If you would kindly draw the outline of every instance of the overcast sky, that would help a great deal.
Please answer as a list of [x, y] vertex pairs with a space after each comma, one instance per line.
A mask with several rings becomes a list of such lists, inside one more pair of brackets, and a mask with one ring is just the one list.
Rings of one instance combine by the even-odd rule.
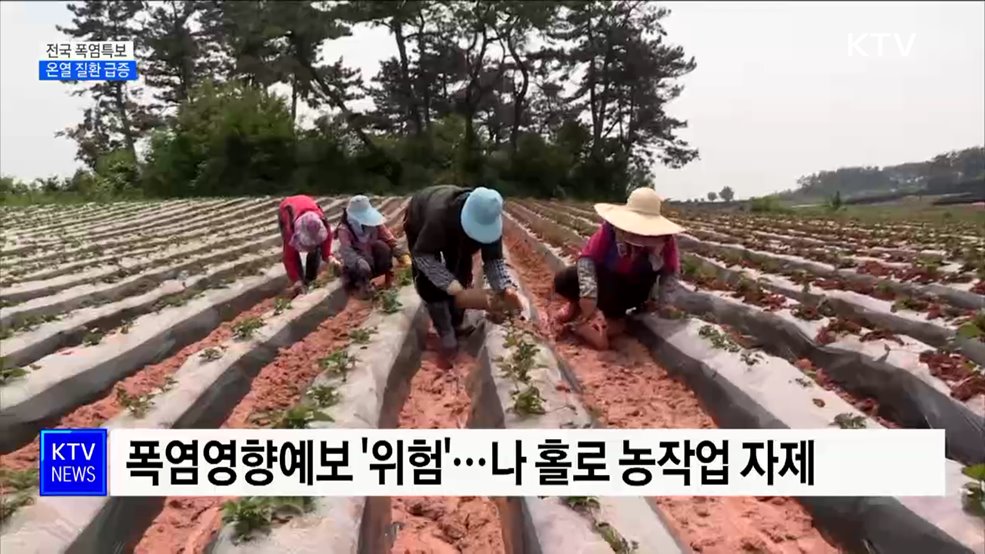
[[[672, 11], [665, 24], [670, 39], [696, 58], [698, 68], [684, 80], [685, 90], [668, 111], [690, 123], [683, 136], [700, 150], [701, 158], [682, 169], [654, 168], [658, 191], [668, 197], [689, 199], [730, 184], [740, 198], [791, 188], [798, 176], [820, 170], [855, 165], [884, 165], [923, 160], [943, 151], [985, 144], [985, 2], [814, 3], [667, 2]], [[0, 2], [0, 173], [26, 179], [72, 173], [76, 167], [74, 142], [54, 136], [55, 132], [79, 122], [86, 100], [69, 95], [69, 86], [37, 79], [37, 66], [45, 43], [62, 39], [54, 25], [69, 23], [70, 15], [63, 2], [4, 2]], [[394, 53], [393, 41], [376, 28], [329, 44], [325, 53], [361, 69], [367, 79], [376, 73], [378, 61]]]

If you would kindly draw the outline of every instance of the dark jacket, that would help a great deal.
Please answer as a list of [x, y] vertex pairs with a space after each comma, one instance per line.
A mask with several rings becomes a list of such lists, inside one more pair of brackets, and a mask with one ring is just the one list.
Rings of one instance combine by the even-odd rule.
[[[420, 190], [411, 198], [405, 216], [404, 227], [408, 242], [408, 248], [416, 266], [441, 290], [447, 289], [454, 279], [453, 273], [459, 264], [470, 264], [475, 253], [481, 251], [487, 278], [493, 288], [499, 290], [512, 285], [503, 263], [502, 240], [489, 244], [481, 244], [467, 236], [461, 225], [461, 215], [466, 198], [472, 189], [449, 185], [437, 185]], [[443, 256], [444, 264], [439, 263]]]

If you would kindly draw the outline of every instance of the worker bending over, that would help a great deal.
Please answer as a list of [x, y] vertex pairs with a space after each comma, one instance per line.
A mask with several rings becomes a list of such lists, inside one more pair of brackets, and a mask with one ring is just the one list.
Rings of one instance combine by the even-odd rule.
[[[291, 285], [293, 295], [304, 293], [316, 278], [322, 261], [335, 265], [339, 264], [332, 255], [332, 235], [324, 212], [311, 197], [304, 195], [294, 195], [286, 198], [279, 204], [278, 219], [283, 245], [282, 261]], [[305, 254], [305, 259], [302, 265], [301, 254]]]

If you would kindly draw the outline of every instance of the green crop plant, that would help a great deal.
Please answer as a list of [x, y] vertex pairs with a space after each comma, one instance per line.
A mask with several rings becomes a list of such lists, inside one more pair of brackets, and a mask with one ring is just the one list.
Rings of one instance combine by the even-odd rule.
[[517, 414], [521, 416], [538, 415], [542, 415], [546, 413], [543, 403], [543, 399], [538, 388], [532, 385], [528, 385], [524, 390], [517, 390], [512, 393], [513, 403], [512, 410]]
[[88, 331], [83, 338], [83, 344], [87, 346], [93, 346], [99, 344], [102, 340], [104, 336], [103, 332], [96, 328], [95, 328]]
[[116, 399], [118, 404], [133, 415], [137, 419], [143, 418], [154, 405], [154, 394], [145, 394], [131, 395], [126, 390], [121, 387], [117, 387], [116, 392]]
[[398, 269], [395, 274], [395, 281], [398, 287], [404, 287], [413, 284], [413, 277], [411, 268], [407, 267]]
[[741, 351], [741, 347], [734, 342], [724, 333], [711, 325], [704, 325], [699, 330], [699, 336], [708, 339], [712, 344], [713, 348], [725, 350], [729, 352], [736, 353]]
[[167, 376], [164, 382], [159, 389], [160, 392], [163, 393], [167, 392], [173, 389], [177, 382], [175, 378], [171, 376]]
[[199, 355], [200, 359], [208, 362], [220, 359], [222, 357], [223, 353], [221, 349], [213, 347], [209, 347], [202, 351]]
[[248, 317], [233, 326], [233, 336], [238, 340], [245, 340], [253, 337], [256, 331], [264, 326], [264, 321], [258, 317]]
[[340, 349], [333, 352], [328, 356], [319, 360], [320, 367], [331, 374], [341, 376], [344, 382], [346, 380], [348, 372], [355, 368], [356, 358], [350, 355], [346, 349]]
[[638, 544], [634, 541], [628, 541], [610, 524], [606, 522], [596, 522], [595, 529], [599, 534], [609, 545], [615, 554], [629, 554], [638, 551]]
[[246, 497], [224, 503], [222, 513], [222, 520], [224, 524], [233, 524], [234, 542], [242, 542], [249, 541], [255, 533], [268, 533], [273, 524], [285, 522], [293, 517], [312, 511], [314, 507], [314, 499], [310, 497]]
[[222, 520], [224, 524], [232, 524], [235, 540], [248, 540], [253, 533], [259, 531], [267, 531], [272, 523], [272, 508], [267, 497], [248, 497], [232, 501], [227, 501], [223, 506]]
[[398, 312], [402, 307], [402, 306], [397, 297], [397, 289], [388, 289], [386, 290], [380, 290], [376, 291], [373, 297], [373, 304], [385, 314], [392, 314]]
[[573, 496], [569, 497], [562, 497], [561, 499], [569, 508], [582, 513], [587, 513], [600, 508], [600, 507], [597, 497], [587, 496]]
[[740, 357], [744, 363], [748, 366], [752, 366], [762, 361], [762, 357], [758, 352], [752, 351], [744, 351]]
[[859, 429], [866, 428], [866, 420], [864, 416], [847, 413], [840, 413], [834, 417], [832, 425], [836, 425], [843, 429]]
[[508, 358], [497, 358], [500, 367], [504, 374], [519, 382], [529, 383], [531, 370], [541, 366], [536, 365], [537, 345], [527, 339], [525, 334], [513, 327], [508, 333], [504, 344], [512, 349]]
[[33, 492], [38, 486], [39, 482], [37, 469], [14, 470], [9, 468], [0, 467], [0, 490], [5, 491], [0, 496], [0, 523], [4, 522], [20, 508], [33, 503]]
[[119, 328], [121, 334], [128, 334], [132, 328], [133, 324], [133, 319], [128, 319], [123, 321]]
[[291, 309], [291, 301], [287, 299], [283, 298], [278, 298], [275, 300], [274, 315], [280, 315], [287, 310]]
[[376, 332], [376, 328], [367, 328], [369, 329], [359, 328], [350, 331], [348, 335], [351, 341], [355, 344], [367, 344], [372, 336]]
[[21, 367], [15, 367], [7, 366], [3, 357], [0, 357], [0, 385], [5, 385], [30, 373], [25, 369]]
[[311, 406], [303, 404], [298, 404], [284, 411], [283, 413], [274, 425], [275, 428], [284, 429], [308, 429], [310, 423], [316, 421], [334, 421], [331, 416], [322, 412]]
[[305, 396], [314, 402], [318, 407], [323, 409], [331, 407], [339, 402], [340, 396], [337, 390], [332, 385], [317, 385], [308, 389]]
[[985, 463], [964, 467], [962, 473], [973, 480], [964, 484], [962, 492], [962, 502], [964, 510], [970, 514], [980, 518], [985, 519]]

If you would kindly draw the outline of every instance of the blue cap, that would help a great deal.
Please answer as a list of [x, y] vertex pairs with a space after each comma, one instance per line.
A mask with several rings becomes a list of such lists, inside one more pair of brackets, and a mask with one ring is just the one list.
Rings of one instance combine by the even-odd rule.
[[346, 209], [347, 216], [354, 220], [362, 226], [373, 227], [383, 224], [385, 220], [384, 216], [377, 210], [373, 208], [368, 198], [363, 195], [358, 195], [351, 198]]
[[486, 244], [494, 243], [502, 237], [502, 217], [503, 199], [497, 191], [482, 187], [473, 190], [468, 196], [464, 204], [461, 216], [461, 221], [463, 229], [468, 236], [479, 243]]

